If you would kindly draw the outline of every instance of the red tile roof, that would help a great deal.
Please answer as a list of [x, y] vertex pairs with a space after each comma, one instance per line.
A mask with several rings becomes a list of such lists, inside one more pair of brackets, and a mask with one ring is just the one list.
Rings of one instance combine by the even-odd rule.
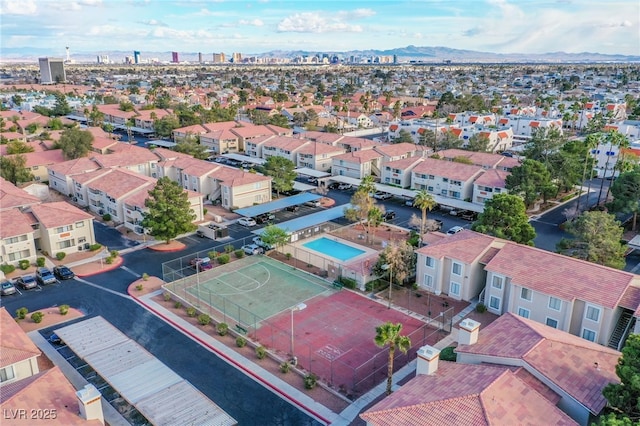
[[64, 201], [39, 204], [32, 206], [31, 211], [38, 220], [44, 227], [49, 229], [61, 226], [73, 224], [73, 223], [93, 218], [92, 215]]
[[502, 170], [492, 169], [487, 170], [474, 181], [474, 184], [494, 188], [505, 188], [506, 181], [506, 177], [510, 175], [510, 173]]
[[34, 344], [22, 330], [15, 320], [7, 311], [3, 306], [0, 310], [0, 330], [2, 338], [0, 340], [0, 369], [8, 366], [40, 355], [41, 353], [37, 346]]
[[0, 215], [0, 238], [4, 239], [6, 238], [18, 236], [35, 232], [31, 226], [31, 222], [29, 218], [17, 208], [4, 211]]
[[532, 370], [549, 380], [596, 415], [607, 404], [601, 390], [609, 383], [620, 382], [615, 373], [615, 367], [620, 356], [619, 352], [554, 328], [512, 314], [506, 313], [480, 331], [478, 342], [473, 345], [458, 345], [456, 352], [494, 357], [491, 362], [500, 363], [500, 359], [520, 359], [524, 361], [524, 367], [533, 374]]
[[458, 233], [439, 240], [429, 245], [416, 250], [417, 253], [436, 258], [441, 258], [446, 257], [459, 260], [467, 263], [471, 263], [475, 261], [486, 253], [496, 238], [468, 230], [465, 230]]
[[465, 182], [479, 175], [483, 170], [481, 167], [444, 160], [429, 158], [425, 158], [423, 162], [416, 167], [413, 171], [415, 173], [432, 175]]
[[23, 207], [35, 204], [40, 203], [40, 199], [15, 186], [10, 182], [0, 177], [0, 211], [11, 209], [15, 207]]

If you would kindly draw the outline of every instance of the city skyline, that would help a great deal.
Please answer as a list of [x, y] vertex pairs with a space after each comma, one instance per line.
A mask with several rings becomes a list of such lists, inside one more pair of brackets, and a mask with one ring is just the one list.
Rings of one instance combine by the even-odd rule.
[[528, 1], [489, 0], [353, 1], [299, 2], [267, 0], [245, 1], [209, 1], [187, 0], [166, 1], [138, 0], [62, 0], [54, 3], [41, 0], [0, 0], [0, 7], [3, 23], [0, 32], [3, 50], [25, 48], [49, 49], [51, 55], [66, 56], [65, 46], [73, 52], [133, 51], [226, 52], [262, 53], [274, 50], [341, 51], [396, 48], [409, 45], [445, 47], [499, 53], [594, 52], [606, 54], [638, 55], [640, 51], [639, 29], [640, 4], [636, 1], [619, 0], [606, 3], [586, 0]]

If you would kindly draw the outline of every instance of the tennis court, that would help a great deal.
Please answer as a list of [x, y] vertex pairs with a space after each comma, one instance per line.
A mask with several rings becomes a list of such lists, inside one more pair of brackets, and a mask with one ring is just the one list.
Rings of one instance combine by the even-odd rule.
[[225, 322], [236, 322], [247, 328], [260, 328], [261, 322], [279, 313], [293, 308], [300, 303], [322, 294], [331, 292], [329, 284], [325, 281], [312, 275], [293, 268], [265, 256], [249, 256], [225, 265], [219, 265], [214, 268], [167, 285], [168, 290], [176, 289], [179, 295], [185, 295], [188, 301], [198, 300], [197, 306], [202, 308], [201, 304], [214, 308], [223, 314]]

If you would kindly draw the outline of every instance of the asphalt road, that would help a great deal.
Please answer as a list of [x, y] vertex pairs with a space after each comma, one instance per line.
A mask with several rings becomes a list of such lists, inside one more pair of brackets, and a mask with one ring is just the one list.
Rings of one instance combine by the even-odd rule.
[[[67, 280], [60, 284], [45, 287], [40, 291], [24, 292], [20, 295], [4, 297], [0, 302], [12, 315], [19, 307], [27, 307], [30, 312], [55, 305], [68, 304], [81, 310], [89, 317], [100, 315], [129, 337], [137, 342], [181, 376], [186, 379], [237, 420], [242, 425], [318, 425], [318, 422], [226, 363], [217, 356], [148, 312], [123, 293], [135, 277], [125, 269], [119, 268], [114, 271], [87, 278], [84, 283], [78, 280]], [[149, 263], [149, 249], [125, 255], [125, 265], [139, 273], [143, 272], [139, 263], [129, 257], [146, 257]], [[47, 331], [43, 330], [42, 334], [47, 336]]]

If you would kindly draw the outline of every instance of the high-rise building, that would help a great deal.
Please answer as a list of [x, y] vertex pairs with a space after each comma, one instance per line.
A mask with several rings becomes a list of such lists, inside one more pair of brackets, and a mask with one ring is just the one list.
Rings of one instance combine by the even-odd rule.
[[97, 58], [97, 63], [100, 64], [108, 64], [110, 63], [109, 56], [107, 55], [98, 55]]
[[134, 62], [135, 64], [139, 64], [140, 62], [140, 51], [135, 51], [133, 52], [134, 56]]
[[203, 57], [201, 52], [199, 52], [198, 55], [198, 62], [201, 63], [203, 62]]
[[179, 61], [179, 57], [178, 52], [172, 52], [172, 62], [174, 63], [178, 63]]
[[218, 54], [214, 53], [213, 56], [213, 62], [216, 63], [222, 63], [226, 62], [226, 58], [224, 53], [220, 53]]
[[64, 68], [64, 63], [63, 59], [59, 58], [48, 58], [39, 58], [39, 62], [41, 78], [41, 84], [53, 84], [57, 83], [66, 82], [66, 74]]
[[234, 52], [232, 55], [232, 62], [235, 64], [242, 63], [242, 54], [240, 53]]

